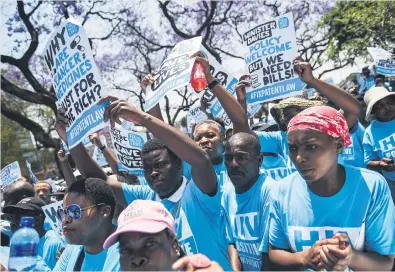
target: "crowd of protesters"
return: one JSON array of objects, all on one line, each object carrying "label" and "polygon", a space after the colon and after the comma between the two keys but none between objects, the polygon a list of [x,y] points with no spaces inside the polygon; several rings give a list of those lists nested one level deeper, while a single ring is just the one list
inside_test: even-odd
[{"label": "crowd of protesters", "polygon": [[[208,59],[198,52],[195,60],[203,64],[206,80],[234,126],[228,131],[221,120],[210,118],[195,125],[190,135],[164,122],[158,105],[146,113],[124,100],[113,97],[106,97],[98,103],[110,102],[104,113],[104,120],[112,126],[124,120],[143,126],[154,136],[143,145],[141,156],[144,173],[143,179],[121,170],[117,158],[95,133],[90,136],[92,143],[100,149],[114,174],[109,177],[89,154],[82,143],[71,149],[69,156],[61,149],[58,156],[67,187],[59,214],[62,219],[63,234],[67,242],[65,247],[47,224],[42,207],[50,202],[52,189],[50,184],[39,181],[34,187],[25,181],[17,181],[8,186],[3,193],[4,204],[1,226],[2,236],[1,255],[7,257],[9,238],[18,227],[21,216],[33,216],[36,229],[40,237],[38,248],[40,270],[55,271],[143,271],[174,270],[201,271],[320,270],[391,270],[394,264],[395,246],[395,94],[382,76],[371,76],[368,68],[363,70],[365,83],[357,93],[348,92],[314,77],[310,64],[299,58],[294,60],[294,69],[304,83],[316,91],[312,98],[293,97],[279,101],[269,110],[277,124],[277,130],[268,125],[263,131],[256,131],[249,123],[245,88],[250,86],[249,75],[242,76],[236,86],[236,99],[211,75]],[[67,119],[60,109],[56,129],[61,139],[67,143],[66,135]],[[140,83],[144,89],[153,82],[153,75],[148,75]],[[76,176],[69,162],[71,157],[81,176]],[[364,121],[361,120],[361,99],[366,107]],[[1,270],[7,270],[7,263],[2,261]],[[369,121],[367,128],[361,124]]]}]

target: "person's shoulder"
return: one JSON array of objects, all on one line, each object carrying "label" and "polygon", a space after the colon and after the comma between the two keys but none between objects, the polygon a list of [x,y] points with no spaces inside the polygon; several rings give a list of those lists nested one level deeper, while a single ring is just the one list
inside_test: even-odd
[{"label": "person's shoulder", "polygon": [[349,175],[348,179],[356,185],[357,182],[362,183],[362,185],[366,184],[372,194],[379,190],[383,189],[383,187],[387,186],[387,183],[384,177],[379,173],[375,171],[364,168],[361,168],[348,165],[344,165],[342,166],[346,169],[346,173]]},{"label": "person's shoulder", "polygon": [[68,260],[68,258],[74,254],[78,254],[81,250],[83,246],[81,245],[75,245],[67,244],[65,248],[62,253],[61,258]]},{"label": "person's shoulder", "polygon": [[260,176],[262,184],[261,188],[263,189],[261,190],[270,190],[275,187],[278,186],[278,181],[275,180],[267,174],[265,173],[261,173]]}]

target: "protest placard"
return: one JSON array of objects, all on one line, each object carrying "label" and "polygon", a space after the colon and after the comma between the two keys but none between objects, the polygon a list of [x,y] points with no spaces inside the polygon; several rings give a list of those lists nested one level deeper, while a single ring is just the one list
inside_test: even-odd
[{"label": "protest placard", "polygon": [[110,129],[112,142],[113,144],[115,153],[119,161],[123,165],[122,169],[127,169],[128,172],[136,175],[139,177],[144,177],[144,172],[142,168],[141,151],[144,144],[147,140],[146,133],[137,133],[128,131],[124,129],[120,126],[115,127]]},{"label": "protest placard", "polygon": [[381,74],[387,76],[395,76],[395,58],[391,58],[391,53],[381,48],[369,47],[367,49],[370,54],[371,54],[373,58],[376,63],[376,73]]},{"label": "protest placard", "polygon": [[63,200],[62,200],[60,201],[43,206],[42,208],[44,212],[46,219],[45,221],[50,223],[52,229],[61,240],[63,244],[64,245],[68,244],[63,234],[62,225],[62,220],[58,211],[59,209],[63,207]]},{"label": "protest placard", "polygon": [[31,168],[31,164],[26,160],[25,161],[29,174],[31,180],[33,185],[37,183],[38,181],[37,177],[34,174]]},{"label": "protest placard", "polygon": [[61,23],[59,27],[52,33],[44,51],[44,57],[47,65],[50,71],[52,82],[58,100],[57,107],[65,110],[65,114],[68,119],[68,126],[66,130],[68,147],[71,148],[80,142],[91,133],[105,126],[103,119],[103,115],[105,108],[109,102],[97,106],[97,103],[100,99],[107,96],[107,92],[104,90],[98,69],[94,61],[92,52],[88,38],[85,29],[76,21],[72,18]]},{"label": "protest placard", "polygon": [[247,109],[249,118],[250,117],[252,117],[261,109],[262,105],[263,104],[258,103],[260,104],[255,104],[253,105],[247,104]]},{"label": "protest placard", "polygon": [[18,161],[16,161],[4,167],[1,171],[1,187],[3,191],[4,191],[7,186],[22,177],[21,172],[21,170]]},{"label": "protest placard", "polygon": [[207,115],[202,109],[199,101],[198,101],[192,106],[191,106],[187,115],[187,123],[192,125],[190,126],[192,126],[195,124],[197,124],[204,120],[208,119],[208,117]]},{"label": "protest placard", "polygon": [[162,97],[166,95],[167,92],[187,85],[190,81],[192,68],[195,60],[195,58],[190,58],[193,54],[199,51],[201,44],[202,37],[200,36],[187,40],[185,40],[175,45],[170,54],[162,63],[154,78],[154,83],[147,87],[144,107],[145,111],[150,109],[157,104]]},{"label": "protest placard", "polygon": [[263,24],[261,24],[249,30],[243,34],[243,44],[249,49],[244,59],[251,77],[252,86],[246,89],[247,93],[247,101],[251,104],[260,103],[302,94],[302,90],[305,85],[295,73],[292,64],[294,59],[298,56],[294,23],[292,13],[288,13]]}]

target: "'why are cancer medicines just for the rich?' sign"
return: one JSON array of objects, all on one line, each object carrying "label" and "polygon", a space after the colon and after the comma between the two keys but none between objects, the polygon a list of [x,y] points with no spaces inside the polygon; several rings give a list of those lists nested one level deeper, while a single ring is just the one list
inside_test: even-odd
[{"label": "'why are cancer medicines just for the rich?' sign", "polygon": [[243,34],[243,44],[247,47],[248,51],[244,59],[251,77],[251,81],[252,87],[247,88],[247,100],[249,104],[261,103],[302,94],[302,90],[305,85],[293,70],[293,61],[297,56],[297,50],[295,28],[292,13],[288,13],[263,24],[258,25]]},{"label": "'why are cancer medicines just for the rich?' sign", "polygon": [[70,149],[80,142],[91,133],[98,130],[106,125],[103,121],[103,115],[105,108],[109,102],[99,105],[96,104],[101,98],[108,96],[102,85],[101,78],[94,60],[91,47],[85,30],[75,19],[71,18],[61,23],[62,24],[52,33],[44,51],[44,57],[50,72],[57,99],[57,107],[64,109],[67,119],[68,117],[67,142]]}]

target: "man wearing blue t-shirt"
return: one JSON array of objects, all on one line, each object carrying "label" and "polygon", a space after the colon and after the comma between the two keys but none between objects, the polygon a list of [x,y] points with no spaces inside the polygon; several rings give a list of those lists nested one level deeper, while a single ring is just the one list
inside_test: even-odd
[{"label": "man wearing blue t-shirt", "polygon": [[46,204],[43,200],[36,198],[33,197],[29,198],[25,198],[23,199],[15,205],[9,205],[4,207],[3,211],[7,217],[11,219],[11,231],[14,233],[19,227],[19,222],[21,217],[26,216],[32,216],[35,218],[34,227],[38,233],[40,238],[37,251],[38,255],[42,257],[43,261],[47,264],[50,269],[54,269],[56,262],[56,257],[59,250],[63,247],[62,242],[53,230],[45,231],[44,226],[45,215],[42,209]]},{"label": "man wearing blue t-shirt", "polygon": [[[230,229],[227,234],[229,243],[229,249],[231,260],[233,270],[253,271],[257,271],[261,270],[262,264],[262,255],[259,250],[261,243],[264,245],[261,251],[266,253],[268,250],[269,216],[270,190],[277,182],[264,173],[260,173],[260,168],[263,156],[260,152],[260,143],[256,136],[246,133],[237,133],[231,137],[225,146],[225,163],[231,183],[225,186],[222,202],[230,224]],[[238,261],[240,258],[241,266]]]},{"label": "man wearing blue t-shirt", "polygon": [[[176,222],[176,230],[177,238],[186,254],[202,253],[219,263],[226,270],[230,269],[227,247],[227,243],[224,231],[226,224],[226,219],[221,208],[220,190],[218,188],[217,177],[210,159],[206,152],[198,146],[195,142],[175,128],[150,115],[135,108],[126,102],[112,97],[107,97],[112,102],[107,106],[104,116],[104,121],[110,119],[112,126],[121,118],[131,122],[138,122],[160,139],[151,139],[143,146],[141,154],[145,178],[149,186],[131,186],[109,179],[109,183],[112,188],[118,202],[125,207],[136,199],[141,199],[161,201],[164,206],[173,214]],[[182,161],[187,162],[191,167],[192,179],[188,182],[182,175]]]}]

